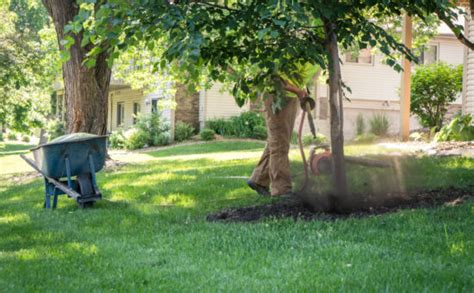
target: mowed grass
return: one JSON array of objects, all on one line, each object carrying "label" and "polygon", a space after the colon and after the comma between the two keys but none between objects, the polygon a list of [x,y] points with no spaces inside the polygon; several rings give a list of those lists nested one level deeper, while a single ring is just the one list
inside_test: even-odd
[{"label": "mowed grass", "polygon": [[3,156],[17,154],[25,153],[31,148],[35,146],[33,145],[28,143],[18,142],[0,142],[0,157]]},{"label": "mowed grass", "polygon": [[[61,196],[57,211],[42,209],[43,182],[39,179],[19,184],[0,178],[0,291],[175,291],[292,291],[325,292],[329,291],[410,292],[429,291],[472,292],[474,285],[474,205],[472,200],[456,206],[443,206],[431,209],[408,210],[367,218],[309,222],[286,219],[269,219],[256,223],[210,223],[205,220],[207,214],[226,208],[266,203],[272,200],[259,198],[248,189],[241,177],[250,175],[263,147],[263,143],[247,142],[217,142],[211,144],[188,146],[141,154],[149,157],[149,161],[125,166],[113,171],[99,173],[98,181],[105,198],[91,209],[80,210],[72,200]],[[408,189],[454,186],[469,187],[474,177],[474,161],[467,158],[434,158],[420,157],[400,161],[401,176],[397,179]],[[354,167],[349,170],[351,186],[361,187],[367,178],[382,171]],[[292,151],[294,172],[300,169],[297,152]],[[359,147],[348,152],[361,152]]]}]

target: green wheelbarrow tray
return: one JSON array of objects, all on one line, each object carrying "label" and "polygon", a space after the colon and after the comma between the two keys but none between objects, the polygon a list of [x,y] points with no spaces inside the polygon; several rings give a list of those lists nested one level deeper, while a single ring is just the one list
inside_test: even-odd
[{"label": "green wheelbarrow tray", "polygon": [[65,194],[75,199],[81,207],[87,207],[92,206],[95,201],[101,198],[101,195],[96,184],[95,173],[101,170],[104,166],[106,154],[106,146],[107,136],[101,136],[84,133],[73,134],[62,136],[46,144],[43,144],[31,149],[34,157],[34,161],[22,155],[22,158],[35,169],[43,175],[45,179],[46,189],[45,207],[50,208],[50,197],[54,198],[53,209],[57,204],[57,195],[61,194]]}]

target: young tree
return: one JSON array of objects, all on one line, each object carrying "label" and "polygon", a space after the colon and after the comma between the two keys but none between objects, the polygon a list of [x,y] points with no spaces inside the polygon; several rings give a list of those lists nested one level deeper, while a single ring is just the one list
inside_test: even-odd
[{"label": "young tree", "polygon": [[443,120],[448,109],[449,104],[456,100],[456,96],[462,91],[462,66],[455,67],[444,63],[438,63],[425,66],[418,67],[412,78],[412,88],[411,111],[419,117],[422,125],[437,130],[441,129],[443,125]]},{"label": "young tree", "polygon": [[[79,28],[69,24],[74,20],[85,19],[91,16],[91,10],[80,10],[81,6],[76,0],[42,0],[49,14],[53,20],[60,49],[62,50],[64,62],[62,66],[67,110],[67,129],[68,133],[79,132],[87,132],[97,134],[106,134],[108,96],[111,74],[111,64],[106,62],[110,52],[105,50],[108,46],[106,42],[94,47],[89,39],[85,39]],[[84,1],[95,4],[81,4],[85,6],[92,6],[92,13],[100,8],[106,1]],[[89,55],[96,57],[85,66],[85,59]],[[113,33],[113,30],[108,32]]]},{"label": "young tree", "polygon": [[335,193],[341,200],[348,197],[344,159],[342,117],[343,87],[340,70],[339,49],[378,47],[387,57],[387,63],[396,69],[401,70],[394,52],[399,52],[412,60],[416,59],[410,50],[387,32],[386,28],[374,20],[401,15],[404,11],[421,19],[436,14],[460,32],[462,27],[454,24],[459,12],[450,1],[400,0],[387,1],[377,0],[330,1],[326,0],[304,1],[264,1],[245,0],[239,1],[150,1],[130,4],[126,1],[115,1],[103,9],[101,25],[109,26],[121,19],[121,35],[110,37],[96,29],[88,29],[84,34],[90,34],[100,43],[114,43],[109,52],[115,52],[138,42],[146,42],[150,47],[161,46],[166,48],[156,61],[162,66],[174,66],[172,72],[180,73],[191,83],[202,82],[203,74],[211,81],[230,82],[234,84],[233,91],[240,105],[247,99],[254,99],[258,92],[276,91],[277,97],[276,109],[284,93],[275,76],[282,74],[289,76],[297,74],[296,64],[316,63],[329,74],[331,122],[331,143],[335,170],[333,180]]}]

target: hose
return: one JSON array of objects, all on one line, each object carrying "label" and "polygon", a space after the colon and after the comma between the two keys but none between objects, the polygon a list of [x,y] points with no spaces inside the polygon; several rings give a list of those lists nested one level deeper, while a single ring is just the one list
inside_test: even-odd
[{"label": "hose", "polygon": [[304,171],[304,179],[300,192],[304,191],[308,182],[309,178],[307,163],[304,151],[302,140],[302,133],[306,112],[304,108],[301,115],[300,126],[299,124],[298,135],[298,142],[301,155],[303,161]]}]

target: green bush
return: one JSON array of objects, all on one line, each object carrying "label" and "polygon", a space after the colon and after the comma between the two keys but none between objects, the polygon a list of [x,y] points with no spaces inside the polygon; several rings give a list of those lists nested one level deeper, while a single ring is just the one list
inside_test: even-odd
[{"label": "green bush", "polygon": [[384,136],[388,134],[389,126],[389,121],[387,117],[386,117],[384,113],[379,113],[381,114],[374,114],[369,121],[370,128],[370,132],[375,135],[378,136]]},{"label": "green bush", "polygon": [[[248,111],[249,112],[244,112],[237,116],[232,117],[228,120],[224,119],[217,119],[206,121],[206,127],[215,131],[215,133],[226,137],[253,138],[255,138],[255,128],[261,126],[265,127],[265,121],[263,116],[259,113]],[[262,133],[261,128],[256,132]]]},{"label": "green bush", "polygon": [[206,127],[215,131],[215,133],[225,137],[230,137],[235,136],[235,130],[231,121],[229,120],[224,119],[220,118],[221,119],[215,119],[206,121]]},{"label": "green bush", "polygon": [[201,140],[207,141],[214,140],[215,136],[215,131],[212,129],[206,128],[202,130],[201,130],[200,134]]},{"label": "green bush", "polygon": [[253,138],[257,139],[264,140],[267,138],[267,130],[265,126],[258,125],[254,127]]},{"label": "green bush", "polygon": [[422,125],[429,128],[434,128],[438,131],[442,126],[444,117],[448,109],[448,105],[455,100],[457,95],[462,89],[462,65],[456,67],[443,63],[437,63],[418,67],[412,76],[411,81],[411,112],[418,116]]},{"label": "green bush", "polygon": [[358,143],[371,143],[375,141],[379,138],[378,136],[372,133],[364,133],[366,134],[359,135],[354,138],[353,142]]},{"label": "green bush", "polygon": [[0,142],[4,141],[3,140],[3,132],[0,131]]},{"label": "green bush", "polygon": [[327,139],[323,134],[317,133],[315,138],[314,139],[312,135],[304,135],[302,138],[302,144],[305,146],[315,145],[325,143],[327,142]]},{"label": "green bush", "polygon": [[473,119],[472,115],[469,114],[465,115],[459,115],[455,117],[450,123],[441,128],[441,130],[435,135],[434,140],[437,141],[469,141],[474,140],[474,130]]},{"label": "green bush", "polygon": [[134,150],[142,148],[146,146],[148,141],[149,137],[143,130],[139,129],[130,129],[124,133],[124,135],[126,139],[125,144],[125,148],[129,150]]},{"label": "green bush", "polygon": [[358,136],[364,134],[365,132],[365,122],[362,114],[359,114],[356,119],[356,133]]},{"label": "green bush", "polygon": [[116,130],[111,133],[109,137],[109,147],[113,149],[123,149],[125,146],[126,140],[125,138],[122,130]]},{"label": "green bush", "polygon": [[21,138],[22,141],[28,143],[30,142],[30,136],[28,135],[23,135]]},{"label": "green bush", "polygon": [[66,127],[64,123],[58,119],[54,119],[49,121],[46,126],[46,131],[48,135],[48,137],[50,141],[56,138],[66,134]]},{"label": "green bush", "polygon": [[167,145],[170,143],[171,139],[169,132],[163,132],[159,134],[154,138],[153,145],[156,146],[162,146]]},{"label": "green bush", "polygon": [[183,122],[179,122],[176,124],[175,131],[175,141],[179,142],[187,140],[191,138],[195,130],[190,124]]},{"label": "green bush", "polygon": [[17,133],[13,132],[8,132],[7,137],[8,140],[17,140]]},{"label": "green bush", "polygon": [[137,121],[133,128],[140,130],[146,135],[146,144],[149,146],[154,146],[164,138],[160,138],[160,134],[166,132],[170,132],[170,126],[168,122],[163,121],[158,113],[150,113],[152,114],[141,115],[141,114],[137,116]]}]

